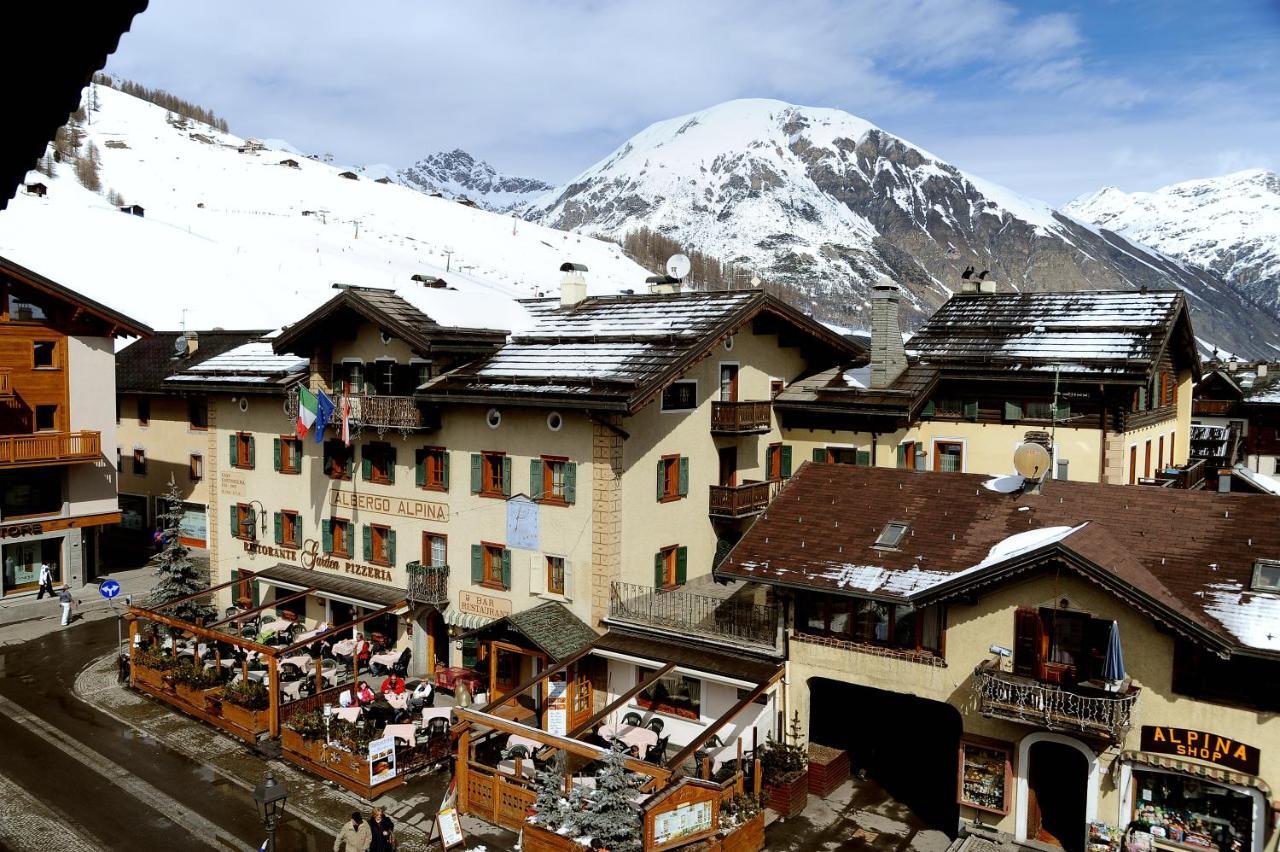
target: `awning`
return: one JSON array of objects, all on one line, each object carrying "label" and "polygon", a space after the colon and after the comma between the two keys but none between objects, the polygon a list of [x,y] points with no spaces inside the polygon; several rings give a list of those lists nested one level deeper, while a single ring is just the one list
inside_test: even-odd
[{"label": "awning", "polygon": [[407,590],[401,588],[318,572],[281,563],[254,574],[252,578],[298,592],[313,587],[316,595],[374,609],[378,609],[406,602]]},{"label": "awning", "polygon": [[477,614],[464,612],[450,603],[442,613],[445,625],[455,626],[468,631],[478,629],[492,623],[495,619]]},{"label": "awning", "polygon": [[1251,787],[1258,789],[1270,800],[1272,795],[1269,785],[1259,777],[1216,766],[1209,765],[1173,756],[1133,750],[1126,750],[1121,753],[1121,760],[1133,763],[1166,769],[1219,782]]}]

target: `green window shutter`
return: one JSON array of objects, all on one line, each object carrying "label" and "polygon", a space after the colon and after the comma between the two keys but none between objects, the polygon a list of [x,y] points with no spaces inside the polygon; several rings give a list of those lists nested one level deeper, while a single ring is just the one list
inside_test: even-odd
[{"label": "green window shutter", "polygon": [[371,525],[365,524],[362,527],[363,550],[364,558],[367,562],[373,558],[372,536]]},{"label": "green window shutter", "polygon": [[964,402],[964,418],[971,420],[976,420],[978,416],[978,401],[974,400]]},{"label": "green window shutter", "polygon": [[661,501],[665,494],[665,463],[661,458],[657,461],[656,492],[656,499]]},{"label": "green window shutter", "polygon": [[283,516],[281,512],[274,512],[274,539],[277,545],[283,544]]},{"label": "green window shutter", "polygon": [[229,437],[229,455],[228,457],[231,465],[235,466],[239,464],[238,453],[238,438],[237,434],[233,433]]},{"label": "green window shutter", "polygon": [[665,584],[664,569],[664,561],[662,552],[655,553],[654,568],[654,589],[662,588]]},{"label": "green window shutter", "polygon": [[1070,419],[1071,415],[1070,403],[1059,403],[1056,409],[1055,419],[1058,421],[1062,421]]},{"label": "green window shutter", "polygon": [[792,446],[783,444],[780,448],[780,473],[783,478],[787,478],[791,476],[792,472]]},{"label": "green window shutter", "polygon": [[676,559],[676,581],[677,585],[682,585],[686,583],[687,575],[687,547],[683,546],[677,548]]},{"label": "green window shutter", "polygon": [[387,452],[388,456],[386,460],[387,478],[388,484],[395,484],[395,477],[397,457],[396,447],[390,447]]},{"label": "green window shutter", "polygon": [[511,550],[503,548],[501,562],[502,584],[504,588],[508,589],[512,588],[511,577]]},{"label": "green window shutter", "polygon": [[935,404],[933,400],[929,400],[923,407],[921,413],[921,417],[933,417],[935,413]]},{"label": "green window shutter", "polygon": [[530,475],[529,496],[535,500],[540,500],[544,498],[543,483],[543,462],[539,459],[532,459],[530,462]]},{"label": "green window shutter", "polygon": [[229,508],[230,510],[230,528],[233,536],[240,536],[242,533],[240,529],[238,506],[232,503]]},{"label": "green window shutter", "polygon": [[511,487],[512,478],[511,473],[512,466],[510,457],[504,456],[502,460],[502,487],[504,496],[510,496],[512,492]]},{"label": "green window shutter", "polygon": [[899,469],[905,469],[907,466],[907,445],[901,444],[897,446],[896,457],[896,467]]},{"label": "green window shutter", "polygon": [[387,536],[387,558],[390,563],[395,564],[396,560],[396,533],[394,529],[388,531]]},{"label": "green window shutter", "polygon": [[479,584],[483,582],[484,578],[483,555],[483,549],[481,545],[471,545],[471,580],[473,584]]},{"label": "green window shutter", "polygon": [[1017,421],[1023,419],[1023,410],[1020,402],[1006,401],[1004,404],[1004,419],[1007,421]]},{"label": "green window shutter", "polygon": [[296,546],[300,545],[302,541],[303,517],[304,516],[298,515],[295,518],[295,537],[293,543]]},{"label": "green window shutter", "polygon": [[332,521],[325,518],[322,522],[322,548],[324,553],[329,554],[333,553],[333,536]]},{"label": "green window shutter", "polygon": [[425,486],[426,482],[426,466],[425,462],[426,450],[418,449],[415,454],[415,485],[420,488]]},{"label": "green window shutter", "polygon": [[446,492],[449,488],[450,455],[447,450],[441,450],[441,457],[442,485]]},{"label": "green window shutter", "polygon": [[869,450],[857,450],[855,460],[856,465],[863,466],[869,466],[871,463]]},{"label": "green window shutter", "polygon": [[250,508],[248,515],[248,537],[251,539],[256,540],[257,527],[256,510]]},{"label": "green window shutter", "polygon": [[372,476],[372,460],[369,454],[369,445],[362,445],[361,452],[361,478],[365,481],[369,481]]},{"label": "green window shutter", "polygon": [[471,458],[471,493],[479,493],[482,489],[482,460],[480,454],[472,453]]},{"label": "green window shutter", "polygon": [[827,450],[823,447],[815,447],[812,451],[812,460],[817,463],[825,463],[827,459]]},{"label": "green window shutter", "polygon": [[682,497],[687,496],[689,487],[689,457],[681,456],[679,460],[679,468],[678,479],[679,495]]},{"label": "green window shutter", "polygon": [[255,580],[250,583],[251,595],[251,604],[253,608],[259,607],[261,603],[260,594],[260,585],[258,581]]},{"label": "green window shutter", "polygon": [[273,438],[273,456],[274,470],[278,472],[282,470],[282,440],[278,437]]},{"label": "green window shutter", "polygon": [[576,462],[566,462],[564,472],[564,492],[566,502],[572,504],[576,502]]},{"label": "green window shutter", "polygon": [[1140,387],[1138,390],[1138,410],[1143,411],[1147,410],[1147,387]]}]

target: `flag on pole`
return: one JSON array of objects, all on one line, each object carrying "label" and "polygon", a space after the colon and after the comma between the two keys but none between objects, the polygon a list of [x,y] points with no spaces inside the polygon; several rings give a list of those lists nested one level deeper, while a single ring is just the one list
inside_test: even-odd
[{"label": "flag on pole", "polygon": [[298,413],[296,430],[299,438],[304,438],[316,420],[317,410],[317,398],[303,386],[298,387]]},{"label": "flag on pole", "polygon": [[335,411],[335,405],[323,390],[319,390],[317,398],[316,417],[314,425],[316,443],[323,443],[325,430]]},{"label": "flag on pole", "polygon": [[351,445],[350,430],[350,424],[351,408],[348,396],[343,396],[341,403],[341,438],[345,446],[349,447]]}]

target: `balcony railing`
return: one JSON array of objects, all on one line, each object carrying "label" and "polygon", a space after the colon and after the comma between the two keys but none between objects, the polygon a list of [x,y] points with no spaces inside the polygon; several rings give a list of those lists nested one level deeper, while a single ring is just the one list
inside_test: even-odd
[{"label": "balcony railing", "polygon": [[772,650],[777,642],[778,614],[776,608],[733,599],[685,592],[680,589],[664,590],[613,580],[611,587],[609,619],[615,621]]},{"label": "balcony railing", "polygon": [[1155,471],[1154,479],[1168,487],[1187,490],[1202,489],[1204,485],[1206,463],[1205,459],[1197,459],[1186,465],[1164,468]]},{"label": "balcony railing", "polygon": [[975,669],[975,680],[982,714],[988,717],[1022,722],[1051,730],[1078,732],[1118,742],[1123,740],[1131,725],[1133,710],[1141,689],[1132,686],[1114,696],[1105,695],[1092,696],[1032,679],[997,671],[988,660]]},{"label": "balcony railing", "polygon": [[[353,394],[345,397],[350,405],[350,420],[352,431],[358,431],[365,428],[381,431],[387,429],[414,430],[436,428],[434,420],[426,416],[417,400],[409,396],[402,396]],[[285,411],[287,419],[296,420],[298,407],[297,390],[293,389],[288,392],[285,405]],[[334,396],[334,402],[337,409],[329,423],[329,429],[340,429],[342,396]]]},{"label": "balcony railing", "polygon": [[709,514],[714,517],[735,518],[747,517],[761,513],[766,509],[779,483],[767,481],[748,481],[738,486],[710,486],[709,501]]},{"label": "balcony railing", "polygon": [[766,401],[758,402],[712,402],[711,431],[718,434],[754,434],[768,432],[771,426],[771,403]]},{"label": "balcony railing", "polygon": [[429,605],[442,610],[448,603],[448,578],[449,570],[448,566],[424,565],[417,561],[406,564],[408,579],[408,599],[414,603]]},{"label": "balcony railing", "polygon": [[12,369],[8,367],[0,367],[0,397],[7,397],[12,396],[13,392],[12,383]]},{"label": "balcony railing", "polygon": [[0,466],[33,466],[43,464],[88,461],[97,461],[101,456],[101,444],[100,433],[96,431],[83,431],[71,433],[44,433],[32,435],[0,436]]}]

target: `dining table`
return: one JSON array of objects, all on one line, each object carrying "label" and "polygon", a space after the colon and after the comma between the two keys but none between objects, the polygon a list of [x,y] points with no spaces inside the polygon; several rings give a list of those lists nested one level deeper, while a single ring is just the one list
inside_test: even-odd
[{"label": "dining table", "polygon": [[416,728],[412,723],[406,724],[389,724],[384,726],[383,733],[384,738],[392,736],[405,741],[410,749],[416,745]]},{"label": "dining table", "polygon": [[332,647],[332,653],[336,656],[349,656],[353,653],[355,646],[355,639],[351,638],[347,638],[334,643]]},{"label": "dining table", "polygon": [[361,709],[358,707],[339,707],[335,709],[335,714],[340,718],[346,721],[354,723],[360,718]]},{"label": "dining table", "polygon": [[402,653],[394,650],[377,654],[371,655],[370,660],[370,664],[377,664],[389,668],[397,663]]},{"label": "dining table", "polygon": [[312,658],[306,655],[297,655],[283,658],[282,657],[281,664],[291,664],[297,666],[301,671],[305,672],[309,671],[312,665]]},{"label": "dining table", "polygon": [[657,733],[649,728],[620,724],[601,727],[600,734],[607,739],[616,739],[621,741],[629,747],[635,746],[643,757],[648,748],[657,745],[659,737]]},{"label": "dining table", "polygon": [[275,619],[268,622],[264,622],[261,626],[260,633],[276,633],[288,629],[295,623],[285,619]]},{"label": "dining table", "polygon": [[425,727],[430,719],[435,718],[443,718],[452,721],[452,707],[432,707],[430,708],[423,708],[422,713],[422,724]]}]

